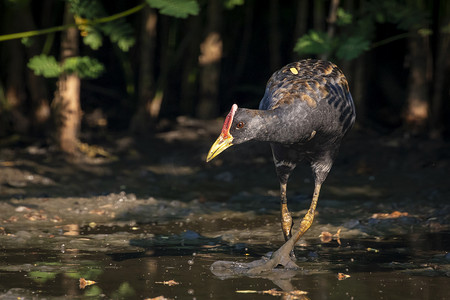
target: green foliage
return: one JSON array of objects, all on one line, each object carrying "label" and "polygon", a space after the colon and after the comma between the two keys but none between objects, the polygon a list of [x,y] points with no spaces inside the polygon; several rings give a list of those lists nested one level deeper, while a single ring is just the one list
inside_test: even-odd
[{"label": "green foliage", "polygon": [[369,50],[370,46],[370,41],[365,38],[366,37],[360,36],[349,36],[351,37],[341,39],[336,51],[336,57],[340,59],[349,60],[355,59],[365,51]]},{"label": "green foliage", "polygon": [[237,6],[242,6],[244,4],[244,0],[225,0],[224,3],[224,7],[227,9],[232,9]]},{"label": "green foliage", "polygon": [[86,289],[84,293],[85,298],[86,297],[91,297],[89,298],[96,297],[100,297],[100,296],[103,292],[101,288],[96,285],[94,285],[87,288]]},{"label": "green foliage", "polygon": [[127,282],[122,282],[119,287],[116,291],[112,293],[111,298],[114,299],[120,299],[129,298],[133,297],[136,293],[136,292],[132,286]]},{"label": "green foliage", "polygon": [[[337,19],[335,24],[337,33],[333,38],[328,36],[326,32],[313,30],[299,38],[293,50],[301,55],[328,55],[345,60],[351,60],[356,58],[371,48],[377,24],[387,23],[396,24],[398,29],[406,31],[412,31],[422,35],[429,35],[433,32],[427,27],[429,22],[429,17],[427,13],[427,2],[424,0],[419,0],[409,3],[402,0],[368,0],[360,12],[354,15],[341,8],[337,8]],[[379,45],[384,44],[384,40],[374,44]],[[396,39],[389,38],[385,41],[391,41]]]},{"label": "green foliage", "polygon": [[43,54],[32,57],[27,64],[29,68],[33,70],[36,75],[41,75],[47,78],[52,78],[57,77],[61,74],[62,70],[62,69],[56,60],[54,56],[48,56]]},{"label": "green foliage", "polygon": [[199,12],[199,8],[198,4],[196,0],[145,0],[151,7],[159,9],[159,13],[179,18],[185,18],[191,15],[197,15]]},{"label": "green foliage", "polygon": [[83,37],[83,43],[88,46],[92,49],[94,50],[98,50],[102,45],[103,44],[101,32],[93,26],[90,26],[85,29],[85,33]]},{"label": "green foliage", "polygon": [[85,56],[81,57],[72,57],[65,60],[62,66],[63,71],[69,74],[75,73],[81,78],[97,78],[102,74],[104,70],[104,66],[99,61],[94,58]]},{"label": "green foliage", "polygon": [[82,57],[73,57],[66,59],[62,65],[59,64],[53,56],[49,56],[42,54],[29,59],[28,67],[33,70],[36,75],[41,75],[47,78],[53,78],[57,77],[64,72],[70,74],[75,73],[81,78],[97,78],[102,74],[104,70],[104,66],[98,60],[86,56]]},{"label": "green foliage", "polygon": [[337,17],[336,24],[339,26],[347,25],[352,23],[353,19],[353,15],[350,13],[344,10],[343,8],[339,7],[337,10]]},{"label": "green foliage", "polygon": [[47,282],[48,280],[52,280],[56,277],[57,273],[55,272],[34,271],[33,271],[32,271],[28,273],[29,278],[30,278],[34,281],[41,284]]},{"label": "green foliage", "polygon": [[313,54],[313,55],[329,53],[333,49],[332,41],[325,32],[320,31],[310,30],[307,34],[301,37],[297,42],[293,50],[301,54]]},{"label": "green foliage", "polygon": [[109,37],[111,41],[117,44],[122,51],[128,51],[135,43],[134,32],[132,27],[123,19],[119,19],[109,22],[95,25],[83,24],[84,19],[93,20],[107,16],[107,13],[99,0],[69,0],[70,6],[70,11],[76,16],[75,19],[79,25],[79,29],[82,31],[83,43],[95,50],[99,49],[102,45],[102,33]]}]

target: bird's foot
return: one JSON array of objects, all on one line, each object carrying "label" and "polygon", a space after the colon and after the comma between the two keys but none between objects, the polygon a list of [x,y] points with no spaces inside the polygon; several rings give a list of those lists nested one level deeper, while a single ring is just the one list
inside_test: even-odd
[{"label": "bird's foot", "polygon": [[296,270],[300,268],[295,262],[295,256],[292,257],[293,252],[292,247],[293,249],[292,238],[270,256],[272,257],[265,256],[258,260],[247,263],[243,263],[228,261],[216,261],[211,266],[211,271],[216,275],[222,277],[226,277],[240,275],[250,275],[252,276],[270,272],[281,267],[286,270]]},{"label": "bird's foot", "polygon": [[251,268],[249,268],[246,274],[251,275],[255,275],[263,273],[272,271],[272,270],[281,266],[285,269],[291,270],[295,270],[300,268],[295,262],[295,254],[292,258],[293,251],[286,247],[287,242],[280,248],[274,252],[270,259],[257,265]]}]

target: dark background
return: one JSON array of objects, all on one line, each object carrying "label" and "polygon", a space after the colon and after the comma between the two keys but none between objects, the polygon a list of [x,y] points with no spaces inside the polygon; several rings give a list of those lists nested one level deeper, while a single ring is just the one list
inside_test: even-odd
[{"label": "dark background", "polygon": [[[374,1],[368,0],[318,1],[225,1],[197,1],[198,11],[184,18],[163,14],[151,4],[121,20],[130,31],[125,35],[135,41],[126,51],[108,34],[101,30],[102,46],[95,50],[85,44],[82,27],[71,27],[80,34],[72,46],[76,48],[69,56],[87,56],[95,58],[104,65],[104,72],[94,78],[81,78],[80,94],[70,99],[58,99],[59,92],[66,73],[46,78],[36,75],[26,66],[31,57],[44,53],[62,64],[67,57],[63,55],[65,31],[31,37],[26,42],[19,39],[0,42],[0,137],[7,146],[20,140],[26,143],[39,141],[58,146],[65,152],[74,154],[60,143],[67,121],[61,100],[81,105],[75,125],[76,131],[72,139],[89,141],[90,137],[99,137],[112,133],[134,136],[150,134],[166,129],[181,115],[202,119],[211,119],[223,116],[234,102],[243,107],[256,108],[264,92],[265,84],[272,73],[287,63],[304,58],[319,58],[331,60],[341,68],[347,76],[357,108],[357,128],[384,134],[397,134],[424,138],[447,138],[450,126],[449,117],[449,4],[445,1]],[[93,9],[81,10],[75,1],[0,1],[1,33],[6,34],[52,27],[73,22],[73,14],[89,20],[119,13],[142,3],[138,1],[84,1],[104,9],[98,14]],[[297,41],[313,32],[321,32],[332,40],[329,51],[312,50],[294,51]],[[216,34],[219,52],[212,62],[202,63],[199,57],[215,47],[201,48],[212,34]],[[333,13],[333,5],[351,16],[351,20],[343,25],[339,14]],[[348,53],[354,53],[351,58],[338,55],[338,48],[345,46],[350,47]],[[163,101],[151,113],[148,109],[154,102],[159,91]],[[353,45],[346,42],[347,37],[360,37],[362,42]],[[150,30],[144,24],[152,17],[155,22]],[[364,42],[368,45],[362,50],[356,49]],[[67,22],[64,16],[70,14]]]}]

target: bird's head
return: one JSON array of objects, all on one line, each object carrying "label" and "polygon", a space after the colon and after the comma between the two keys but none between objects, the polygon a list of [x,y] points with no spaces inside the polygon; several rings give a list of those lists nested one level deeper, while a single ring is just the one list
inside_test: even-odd
[{"label": "bird's head", "polygon": [[210,161],[222,152],[233,145],[242,143],[249,140],[253,139],[261,126],[258,126],[260,118],[258,118],[258,110],[243,109],[234,104],[231,109],[226,118],[220,135],[212,146],[208,154],[206,161]]}]

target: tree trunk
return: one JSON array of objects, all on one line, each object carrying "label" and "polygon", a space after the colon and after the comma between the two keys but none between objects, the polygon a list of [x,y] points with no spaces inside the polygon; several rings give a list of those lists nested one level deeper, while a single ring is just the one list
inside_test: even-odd
[{"label": "tree trunk", "polygon": [[423,36],[416,34],[409,38],[409,72],[408,93],[406,105],[403,117],[406,130],[413,134],[419,134],[425,131],[429,117],[429,90],[430,86],[429,82],[430,74],[430,48],[428,36]]},{"label": "tree trunk", "polygon": [[281,67],[281,52],[280,54],[281,43],[280,38],[281,34],[279,28],[279,0],[270,0],[269,23],[269,53],[270,71],[273,72],[277,70]]},{"label": "tree trunk", "polygon": [[443,112],[445,107],[444,98],[446,94],[447,98],[450,94],[448,84],[446,88],[446,75],[449,74],[450,60],[449,56],[450,48],[450,37],[448,33],[443,30],[445,26],[450,23],[450,2],[445,0],[440,2],[441,5],[437,6],[439,18],[437,22],[438,24],[436,57],[434,65],[433,97],[432,98],[430,114],[430,138],[440,138],[444,129],[444,123],[443,125],[444,116]]},{"label": "tree trunk", "polygon": [[[32,125],[31,130],[33,134],[45,136],[47,131],[50,119],[50,107],[48,99],[48,93],[45,79],[44,77],[35,75],[34,72],[27,68],[27,74],[29,94],[31,102],[31,107],[30,120]],[[23,25],[23,31],[33,29],[37,28],[36,27],[32,14],[30,4],[28,3],[23,12],[20,19]],[[42,47],[41,38],[35,37],[34,41],[30,46],[25,48],[28,59],[40,54]],[[44,1],[48,9],[51,3]]]},{"label": "tree trunk", "polygon": [[[331,0],[329,11],[329,14],[327,20],[327,36],[328,36],[330,40],[334,37],[335,31],[335,25],[337,18],[337,9],[339,5],[340,0]],[[329,56],[329,53],[324,53],[319,56],[323,60],[327,60]]]},{"label": "tree trunk", "polygon": [[138,99],[138,107],[132,119],[130,127],[131,131],[135,133],[144,133],[148,131],[153,122],[152,102],[155,96],[155,83],[154,70],[156,42],[158,16],[154,9],[147,7],[142,11],[142,17],[141,36],[140,41],[141,41],[139,57]]},{"label": "tree trunk", "polygon": [[313,10],[313,26],[314,30],[319,31],[324,31],[325,27],[325,21],[324,23],[325,17],[325,5],[324,0],[317,0],[313,1],[314,5]]},{"label": "tree trunk", "polygon": [[[57,83],[57,89],[53,103],[54,114],[56,119],[56,135],[57,143],[61,150],[69,155],[73,155],[77,154],[78,137],[79,133],[81,120],[80,91],[80,78],[75,74],[61,74]],[[65,59],[78,55],[78,31],[76,27],[71,27],[62,33],[61,50],[61,60],[63,63]],[[74,19],[69,10],[69,3],[66,3],[64,15],[64,24],[74,23]]]},{"label": "tree trunk", "polygon": [[[4,119],[1,120],[2,134],[7,134],[11,132],[22,134],[28,134],[30,123],[25,111],[26,105],[25,103],[26,99],[25,73],[24,71],[26,67],[25,62],[25,57],[24,48],[19,39],[10,41],[4,42],[5,48],[6,60],[3,60],[8,64],[4,67],[8,75],[6,79],[5,94],[6,102],[4,106],[5,111],[2,114]],[[12,7],[4,14],[6,18],[2,22],[9,25],[12,32],[20,32],[22,29],[21,19],[19,17],[23,10],[18,3],[16,7]]]},{"label": "tree trunk", "polygon": [[205,119],[212,118],[218,115],[219,107],[219,84],[221,64],[222,54],[222,38],[220,32],[222,21],[222,1],[218,0],[208,0],[206,31],[205,38],[200,46],[200,54],[199,58],[200,72],[200,99],[197,108],[197,117]]},{"label": "tree trunk", "polygon": [[[296,42],[299,38],[307,33],[308,11],[308,1],[306,0],[298,0],[297,3],[296,16],[294,34],[293,40]],[[292,56],[291,60],[294,61],[299,59],[299,56],[296,51],[292,51]]]},{"label": "tree trunk", "polygon": [[182,70],[181,87],[180,104],[181,114],[187,115],[191,115],[195,114],[195,99],[197,98],[199,77],[198,63],[199,51],[199,45],[201,41],[201,35],[202,29],[200,16],[192,16],[187,21],[187,31],[186,35],[190,37],[184,59],[184,63],[182,63]]},{"label": "tree trunk", "polygon": [[238,51],[235,63],[234,64],[234,71],[228,76],[226,84],[227,88],[224,94],[224,102],[227,103],[233,100],[234,94],[236,92],[236,88],[242,80],[243,73],[244,73],[249,54],[250,47],[253,30],[253,25],[255,6],[255,1],[249,0],[244,3],[245,14],[242,21],[244,23],[236,23],[237,28],[238,34],[236,35],[233,34],[235,42],[238,46],[239,51]]}]

